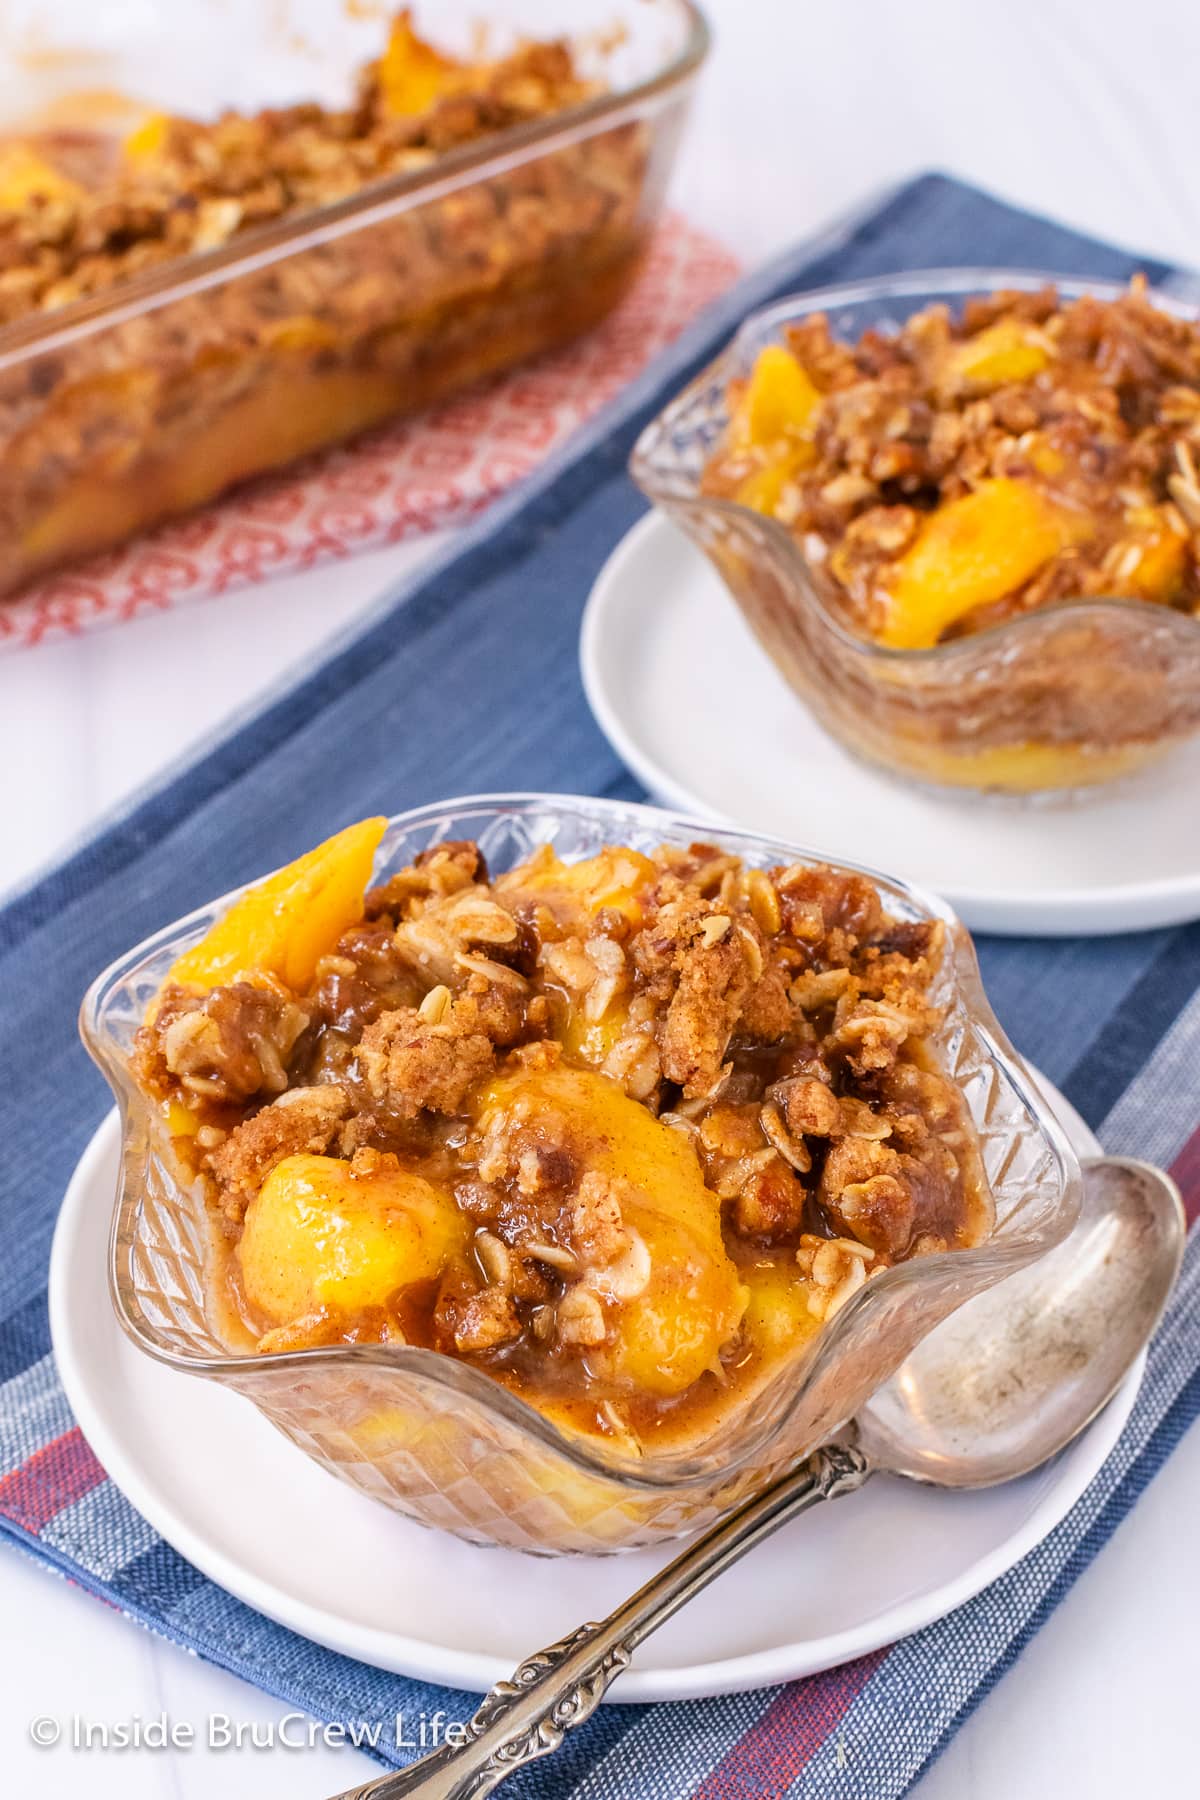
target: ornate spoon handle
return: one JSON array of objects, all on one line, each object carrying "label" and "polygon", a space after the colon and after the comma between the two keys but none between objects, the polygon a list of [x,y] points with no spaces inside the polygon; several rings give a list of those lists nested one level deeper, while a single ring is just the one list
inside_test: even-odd
[{"label": "ornate spoon handle", "polygon": [[466,1728],[467,1742],[444,1746],[403,1771],[385,1775],[338,1796],[334,1800],[481,1800],[517,1769],[557,1749],[567,1732],[590,1716],[615,1678],[628,1666],[635,1647],[721,1573],[794,1516],[818,1503],[858,1489],[872,1472],[864,1456],[852,1445],[832,1444],[818,1450],[779,1481],[729,1513],[602,1622],[587,1624],[522,1662],[511,1679],[493,1686]]}]

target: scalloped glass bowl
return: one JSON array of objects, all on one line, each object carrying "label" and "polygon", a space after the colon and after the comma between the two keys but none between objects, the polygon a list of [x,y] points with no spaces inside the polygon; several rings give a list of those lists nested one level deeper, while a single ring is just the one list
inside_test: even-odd
[{"label": "scalloped glass bowl", "polygon": [[[851,341],[869,327],[896,329],[913,313],[939,301],[957,310],[967,298],[1003,287],[1034,288],[1053,281],[1065,297],[1118,295],[1120,286],[1036,272],[978,268],[909,273],[791,297],[749,316],[728,348],[662,411],[639,437],[629,465],[635,482],[709,555],[754,632],[786,680],[827,731],[855,756],[918,783],[1012,794],[1080,791],[1131,774],[1200,732],[1200,620],[1146,601],[1120,597],[1061,602],[973,635],[923,650],[895,650],[863,639],[839,619],[795,539],[783,525],[735,502],[701,495],[700,475],[727,423],[726,384],[748,373],[761,347],[780,340],[787,325],[820,310],[828,313],[833,334]],[[1157,303],[1186,317],[1196,310],[1156,295]]]},{"label": "scalloped glass bowl", "polygon": [[[984,995],[970,938],[944,903],[870,871],[899,919],[943,919],[950,938],[938,996],[947,1009],[939,1047],[946,1066],[961,1086],[974,1121],[996,1207],[996,1233],[981,1247],[904,1263],[870,1281],[810,1344],[706,1443],[636,1462],[593,1438],[566,1434],[478,1369],[433,1351],[408,1346],[348,1345],[268,1356],[229,1353],[205,1304],[210,1228],[200,1193],[181,1181],[156,1114],[133,1086],[126,1059],[149,1002],[180,950],[197,940],[234,897],[228,894],[141,943],[97,978],[82,1004],[81,1034],[117,1096],[123,1123],[122,1170],[111,1235],[109,1290],[120,1324],[139,1349],[174,1369],[219,1382],[250,1399],[287,1436],[336,1476],[427,1524],[467,1538],[539,1553],[612,1552],[695,1531],[834,1432],[948,1312],[1061,1241],[1077,1216],[1080,1175],[1073,1151],[997,1026]],[[569,861],[615,842],[649,850],[664,842],[716,841],[758,866],[819,859],[786,844],[691,822],[646,807],[552,795],[468,798],[399,815],[390,822],[376,865],[385,874],[444,837],[476,837],[496,872],[548,841]]]}]

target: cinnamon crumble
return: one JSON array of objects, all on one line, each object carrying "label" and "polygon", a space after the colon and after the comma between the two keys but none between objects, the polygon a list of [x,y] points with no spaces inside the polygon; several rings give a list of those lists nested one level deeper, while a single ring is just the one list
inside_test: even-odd
[{"label": "cinnamon crumble", "polygon": [[704,491],[738,501],[779,521],[795,536],[831,605],[857,633],[895,649],[918,649],[974,633],[1059,600],[1111,596],[1154,602],[1190,615],[1200,614],[1200,324],[1155,306],[1138,276],[1120,298],[1060,300],[1056,290],[1006,291],[968,301],[957,319],[943,304],[915,313],[895,334],[869,329],[853,344],[838,341],[820,312],[787,327],[784,343],[764,348],[749,378],[731,390],[731,426],[704,474]]},{"label": "cinnamon crumble", "polygon": [[265,1353],[343,1342],[408,1342],[468,1360],[564,1423],[641,1445],[711,1430],[723,1409],[745,1399],[877,1275],[901,1259],[976,1244],[990,1231],[990,1206],[968,1110],[935,1054],[944,930],[938,922],[893,919],[868,878],[815,865],[754,869],[710,843],[645,855],[619,846],[569,865],[547,848],[493,877],[474,843],[441,843],[363,895],[383,821],[365,821],[250,891],[175,965],[136,1041],[134,1078],[158,1108],[181,1165],[206,1191],[221,1244],[217,1282],[231,1333]]}]

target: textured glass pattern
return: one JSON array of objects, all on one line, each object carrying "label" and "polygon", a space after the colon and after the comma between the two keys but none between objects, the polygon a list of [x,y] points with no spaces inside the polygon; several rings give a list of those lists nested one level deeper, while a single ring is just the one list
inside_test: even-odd
[{"label": "textured glass pattern", "polygon": [[[120,1322],[139,1349],[180,1370],[221,1382],[247,1396],[296,1444],[340,1477],[411,1516],[469,1539],[543,1553],[616,1551],[698,1529],[774,1472],[830,1435],[952,1309],[1062,1239],[1078,1206],[1079,1172],[1072,1150],[1004,1039],[985,1001],[969,936],[943,903],[870,871],[897,918],[945,920],[951,939],[937,997],[947,1008],[939,1049],[967,1098],[995,1202],[997,1230],[984,1247],[904,1263],[869,1282],[737,1418],[724,1420],[714,1443],[635,1462],[590,1439],[568,1436],[475,1368],[425,1349],[378,1345],[342,1346],[263,1357],[229,1354],[204,1308],[207,1224],[200,1195],[181,1183],[153,1113],[132,1085],[125,1063],[136,1031],[171,962],[229,905],[229,895],[148,939],[98,978],[83,1003],[82,1035],[118,1095],[125,1124],[122,1177],[115,1208],[109,1283]],[[398,816],[389,825],[376,866],[386,874],[441,838],[476,837],[497,872],[548,841],[569,861],[616,842],[647,850],[665,842],[716,841],[758,866],[820,859],[793,846],[691,822],[648,808],[559,795],[471,798]]]}]

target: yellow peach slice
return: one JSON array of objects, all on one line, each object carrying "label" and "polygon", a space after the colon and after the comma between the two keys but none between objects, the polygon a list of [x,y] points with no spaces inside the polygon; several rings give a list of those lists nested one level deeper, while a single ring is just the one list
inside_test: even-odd
[{"label": "yellow peach slice", "polygon": [[796,1349],[820,1330],[821,1322],[808,1303],[810,1288],[793,1261],[767,1260],[742,1269],[742,1277],[750,1293],[744,1321],[745,1335],[765,1360],[778,1358]]},{"label": "yellow peach slice", "polygon": [[159,111],[147,112],[126,136],[122,145],[124,157],[136,163],[148,162],[160,155],[167,143],[170,131],[171,121],[169,114]]},{"label": "yellow peach slice", "polygon": [[206,990],[252,975],[276,977],[294,991],[303,991],[311,981],[320,957],[330,952],[340,936],[361,917],[364,893],[387,820],[379,816],[348,827],[243,894],[196,945],[182,954],[169,971],[169,981]]},{"label": "yellow peach slice", "polygon": [[463,65],[446,56],[417,35],[412,27],[410,14],[406,9],[394,20],[385,52],[378,65],[378,76],[386,113],[395,118],[417,116],[429,109],[437,99],[462,85],[464,73]]},{"label": "yellow peach slice", "polygon": [[767,516],[773,516],[777,510],[784,490],[797,474],[817,460],[815,445],[802,441],[787,452],[742,479],[735,491],[734,497],[739,503]]},{"label": "yellow peach slice", "polygon": [[732,436],[737,445],[763,448],[807,428],[821,399],[820,392],[796,357],[781,345],[767,345],[757,356],[750,376],[736,408],[732,424]]},{"label": "yellow peach slice", "polygon": [[273,1168],[248,1208],[237,1252],[245,1294],[251,1305],[274,1324],[285,1324],[323,1307],[348,1315],[381,1304],[410,1283],[438,1276],[467,1243],[470,1227],[450,1195],[423,1178],[403,1170],[386,1170],[367,1176],[352,1176],[348,1161],[324,1156],[294,1155]]},{"label": "yellow peach slice", "polygon": [[338,342],[338,333],[331,323],[309,314],[294,314],[265,325],[260,334],[262,341],[280,350],[313,351],[331,348]]},{"label": "yellow peach slice", "polygon": [[573,1006],[563,1024],[560,1035],[563,1046],[569,1056],[596,1066],[602,1065],[628,1026],[628,1006],[616,1000],[610,1003],[601,1019],[593,1021],[588,1019],[582,1008]]},{"label": "yellow peach slice", "polygon": [[1182,586],[1187,566],[1188,538],[1180,534],[1160,507],[1144,507],[1126,515],[1132,527],[1129,536],[1120,540],[1110,553],[1110,565],[1114,570],[1113,591],[1118,597],[1126,595],[1154,602],[1169,603]]},{"label": "yellow peach slice", "polygon": [[606,1289],[603,1270],[594,1278],[609,1319],[610,1339],[602,1363],[607,1372],[641,1392],[667,1396],[682,1391],[718,1363],[720,1352],[737,1331],[747,1298],[722,1240],[719,1198],[707,1187],[690,1139],[660,1121],[607,1078],[595,1072],[561,1067],[506,1076],[488,1085],[481,1098],[479,1122],[485,1132],[517,1107],[534,1119],[552,1144],[568,1146],[580,1170],[597,1172],[618,1186],[624,1225],[639,1237],[650,1262],[643,1287],[626,1299]]},{"label": "yellow peach slice", "polygon": [[951,374],[975,387],[994,387],[1027,380],[1049,366],[1052,356],[1051,346],[1033,324],[1007,317],[953,346],[946,360]]},{"label": "yellow peach slice", "polygon": [[879,641],[896,649],[915,649],[934,645],[948,626],[976,608],[999,600],[1023,584],[1057,552],[1091,534],[1092,521],[1059,505],[1030,484],[1012,478],[1000,477],[981,482],[971,493],[942,505],[928,517],[913,544],[886,574],[881,584],[886,610]]},{"label": "yellow peach slice", "polygon": [[200,1122],[196,1114],[179,1099],[169,1099],[161,1104],[161,1113],[169,1136],[193,1137],[200,1127]]},{"label": "yellow peach slice", "polygon": [[34,200],[72,200],[81,193],[80,187],[57,169],[31,146],[18,140],[0,146],[0,211],[19,212],[26,210]]},{"label": "yellow peach slice", "polygon": [[548,851],[535,857],[530,864],[509,876],[501,876],[495,884],[498,894],[527,893],[566,923],[584,922],[607,908],[621,912],[637,927],[643,916],[638,894],[657,879],[659,871],[650,858],[625,847],[608,847],[591,857],[569,865]]}]

